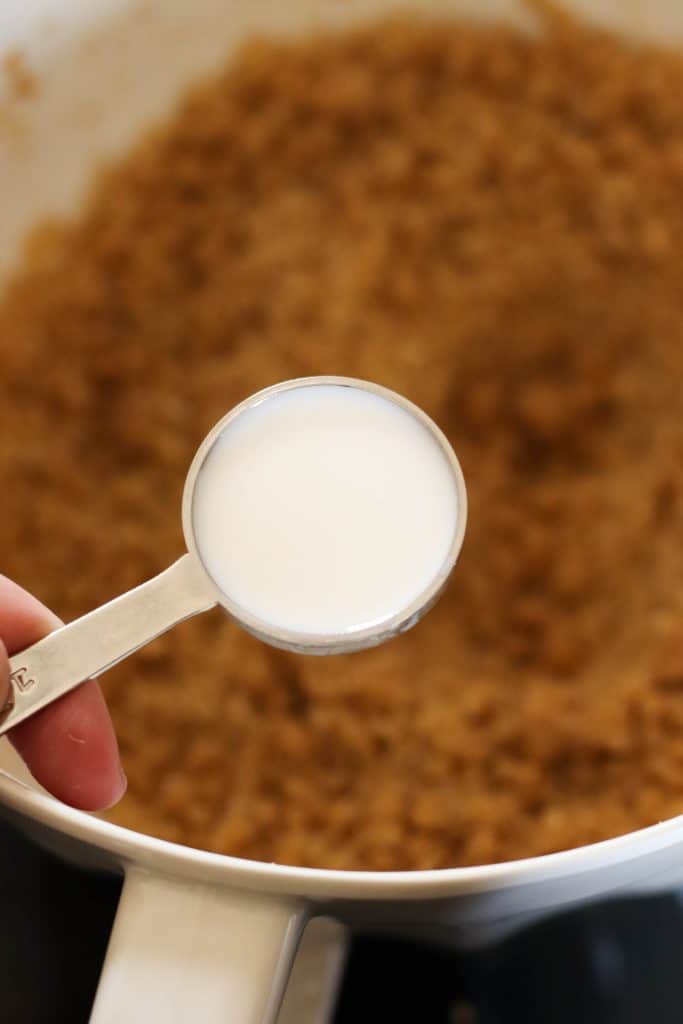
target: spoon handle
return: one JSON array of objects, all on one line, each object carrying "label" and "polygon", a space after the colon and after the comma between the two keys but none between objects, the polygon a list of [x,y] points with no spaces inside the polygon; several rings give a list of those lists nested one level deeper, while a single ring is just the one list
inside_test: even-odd
[{"label": "spoon handle", "polygon": [[94,678],[179,622],[217,604],[203,571],[190,554],[185,554],[169,568],[150,580],[55,631],[10,659],[10,696],[1,714],[0,735],[89,678]]}]

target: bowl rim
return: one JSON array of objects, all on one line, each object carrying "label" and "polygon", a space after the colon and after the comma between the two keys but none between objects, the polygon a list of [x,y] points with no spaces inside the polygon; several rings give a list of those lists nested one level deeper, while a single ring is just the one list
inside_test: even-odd
[{"label": "bowl rim", "polygon": [[134,831],[100,817],[64,804],[0,769],[0,803],[28,822],[39,825],[59,837],[67,837],[101,853],[111,869],[113,864],[124,871],[135,866],[157,873],[236,888],[316,900],[432,900],[549,882],[636,860],[648,853],[654,853],[683,840],[683,815],[616,837],[554,853],[485,865],[410,871],[355,871],[300,867],[250,860],[189,847]]}]

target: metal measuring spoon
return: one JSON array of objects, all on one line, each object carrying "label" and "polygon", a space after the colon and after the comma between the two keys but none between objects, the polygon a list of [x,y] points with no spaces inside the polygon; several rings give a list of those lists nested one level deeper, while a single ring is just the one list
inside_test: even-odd
[{"label": "metal measuring spoon", "polygon": [[[309,654],[330,654],[352,652],[377,645],[411,628],[434,603],[442,591],[455,564],[463,542],[466,519],[466,493],[462,471],[447,439],[426,414],[406,399],[375,384],[342,377],[313,377],[285,382],[259,392],[235,407],[214,427],[196,452],[186,479],[182,503],[182,523],[188,552],[161,574],[52,633],[10,659],[10,697],[3,712],[0,735],[83,682],[96,677],[179,622],[218,605],[243,628],[265,642],[282,649]],[[200,554],[195,530],[194,503],[196,485],[207,459],[218,439],[246,412],[286,392],[319,385],[355,389],[383,398],[409,413],[429,433],[441,451],[450,470],[458,508],[452,539],[443,562],[428,584],[414,600],[380,621],[339,633],[309,633],[274,625],[253,615],[216,583]]]}]

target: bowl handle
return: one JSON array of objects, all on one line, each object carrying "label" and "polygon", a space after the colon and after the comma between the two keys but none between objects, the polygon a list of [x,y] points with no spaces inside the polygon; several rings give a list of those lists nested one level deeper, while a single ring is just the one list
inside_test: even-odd
[{"label": "bowl handle", "polygon": [[147,1024],[151,1021],[163,1021],[167,1024],[270,1024],[276,1019],[297,946],[309,913],[305,905],[292,899],[168,877],[131,867],[127,872],[91,1016],[91,1024]]}]

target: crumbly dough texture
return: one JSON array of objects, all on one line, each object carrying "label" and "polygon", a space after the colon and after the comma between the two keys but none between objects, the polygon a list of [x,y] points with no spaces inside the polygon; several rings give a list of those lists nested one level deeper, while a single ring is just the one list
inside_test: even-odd
[{"label": "crumbly dough texture", "polygon": [[378,650],[329,660],[288,656],[253,641],[216,612],[182,625],[102,679],[119,733],[130,790],[110,819],[182,843],[269,861],[347,869],[416,869],[480,863],[559,850],[620,833],[683,812],[683,60],[551,18],[538,39],[507,29],[403,21],[297,44],[255,42],[221,75],[188,97],[175,116],[100,181],[78,221],[37,234],[0,310],[3,398],[0,408],[3,568],[69,619],[153,575],[181,553],[180,499],[185,472],[199,440],[232,405],[260,387],[299,375],[331,373],[374,379],[411,397],[443,426],[463,462],[471,502],[469,536],[448,593],[417,629]]}]

